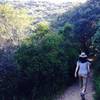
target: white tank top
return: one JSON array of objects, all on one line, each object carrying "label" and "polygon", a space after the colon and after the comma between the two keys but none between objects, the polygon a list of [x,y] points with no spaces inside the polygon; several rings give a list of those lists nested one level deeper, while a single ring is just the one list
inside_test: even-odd
[{"label": "white tank top", "polygon": [[88,74],[88,70],[89,62],[82,63],[78,61],[77,63],[79,67],[79,74]]}]

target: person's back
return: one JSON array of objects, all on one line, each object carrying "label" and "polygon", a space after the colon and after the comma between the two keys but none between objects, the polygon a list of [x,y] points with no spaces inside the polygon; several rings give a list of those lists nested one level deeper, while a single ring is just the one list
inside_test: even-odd
[{"label": "person's back", "polygon": [[88,61],[83,63],[78,61],[79,62],[77,62],[79,66],[79,70],[78,74],[81,75],[81,74],[86,75],[88,74],[88,66],[89,62]]}]

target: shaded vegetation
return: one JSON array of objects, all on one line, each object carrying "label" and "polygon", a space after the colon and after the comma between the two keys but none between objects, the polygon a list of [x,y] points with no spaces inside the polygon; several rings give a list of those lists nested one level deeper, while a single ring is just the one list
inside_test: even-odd
[{"label": "shaded vegetation", "polygon": [[[27,83],[29,84],[33,83],[32,84],[32,87],[28,86],[31,89],[29,93],[30,95],[30,92],[34,91],[33,94],[33,98],[38,100],[39,99],[43,100],[43,97],[48,96],[46,97],[51,96],[51,97],[58,92],[69,86],[74,80],[73,74],[75,65],[74,64],[76,60],[77,53],[77,49],[75,49],[73,44],[67,44],[68,42],[66,41],[71,41],[69,37],[71,31],[72,31],[71,27],[73,26],[65,26],[62,34],[55,33],[51,31],[43,25],[42,28],[43,29],[39,28],[41,30],[37,30],[35,37],[33,32],[33,35],[27,40],[26,39],[24,44],[24,41],[21,47],[20,47],[16,53],[16,58],[19,65],[19,71],[23,72],[24,73],[26,78],[31,80],[31,83]],[[40,37],[43,32],[44,34],[46,29],[47,30],[49,31],[41,37]],[[24,86],[20,87],[21,90],[21,88],[26,90],[25,87],[27,87],[27,84]],[[28,45],[26,45],[26,41],[29,42],[27,41],[31,39],[31,43],[30,41]],[[68,36],[64,36],[65,32],[69,33],[68,34]],[[43,24],[39,25],[39,27]],[[25,82],[21,84],[25,84]],[[35,40],[36,44],[34,42]],[[40,34],[39,36],[37,35]],[[67,45],[68,47],[65,46]],[[18,85],[20,86],[20,84]],[[37,39],[38,38],[40,39]]]},{"label": "shaded vegetation", "polygon": [[94,80],[96,93],[95,96],[95,100],[99,100],[100,98],[100,65],[99,67],[100,61],[99,62],[100,56],[100,41],[99,43],[100,39],[100,20],[97,24],[98,28],[93,38],[93,43],[97,48],[98,53],[97,54],[97,59],[94,66],[95,67],[94,70]]}]

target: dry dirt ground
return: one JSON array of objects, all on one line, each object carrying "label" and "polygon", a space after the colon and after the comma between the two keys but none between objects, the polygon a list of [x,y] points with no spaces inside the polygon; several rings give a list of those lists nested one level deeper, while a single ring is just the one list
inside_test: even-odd
[{"label": "dry dirt ground", "polygon": [[[77,83],[67,89],[64,93],[63,95],[57,97],[55,100],[82,100],[80,96],[80,91],[79,84]],[[93,97],[93,96],[95,93],[93,89],[93,84],[92,79],[93,79],[91,74],[88,80],[87,91],[85,96],[85,100],[94,100]]]}]

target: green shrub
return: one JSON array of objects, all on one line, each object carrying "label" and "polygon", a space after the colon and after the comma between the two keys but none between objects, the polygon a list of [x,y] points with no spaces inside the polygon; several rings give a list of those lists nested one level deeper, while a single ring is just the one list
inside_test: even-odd
[{"label": "green shrub", "polygon": [[[22,76],[26,79],[22,81],[18,86],[23,94],[24,94],[25,97],[26,92],[22,90],[29,90],[29,93],[27,93],[27,97],[30,93],[32,94],[34,99],[37,100],[37,99],[41,100],[41,99],[43,100],[44,97],[53,97],[51,96],[59,92],[67,87],[73,82],[73,78],[74,64],[75,59],[77,50],[74,48],[68,46],[68,49],[65,49],[66,46],[63,46],[64,41],[64,37],[63,34],[59,34],[49,31],[40,38],[35,38],[35,36],[32,36],[25,41],[23,43],[21,47],[17,50],[16,55],[16,60],[18,64],[18,70],[22,73],[24,73],[24,76]],[[36,33],[41,34],[41,30]],[[46,30],[46,29],[42,27],[42,32],[43,34],[43,29]],[[25,84],[23,85],[19,86],[21,85],[20,84]],[[30,82],[27,81],[31,80],[30,81]],[[28,83],[28,84],[25,83],[29,82]],[[37,34],[36,37],[38,36]],[[34,42],[35,40],[35,44]],[[45,28],[45,25],[44,26]]]},{"label": "green shrub", "polygon": [[96,91],[95,100],[100,100],[100,76],[97,77],[96,75],[95,80],[95,89]]},{"label": "green shrub", "polygon": [[[95,95],[95,100],[100,100],[100,51],[99,53],[100,47],[100,27],[97,27],[97,31],[92,39],[93,43],[96,47],[97,49],[97,59],[95,63],[94,72],[94,78],[95,90],[96,94]],[[100,26],[100,20],[97,24],[97,26]]]}]

